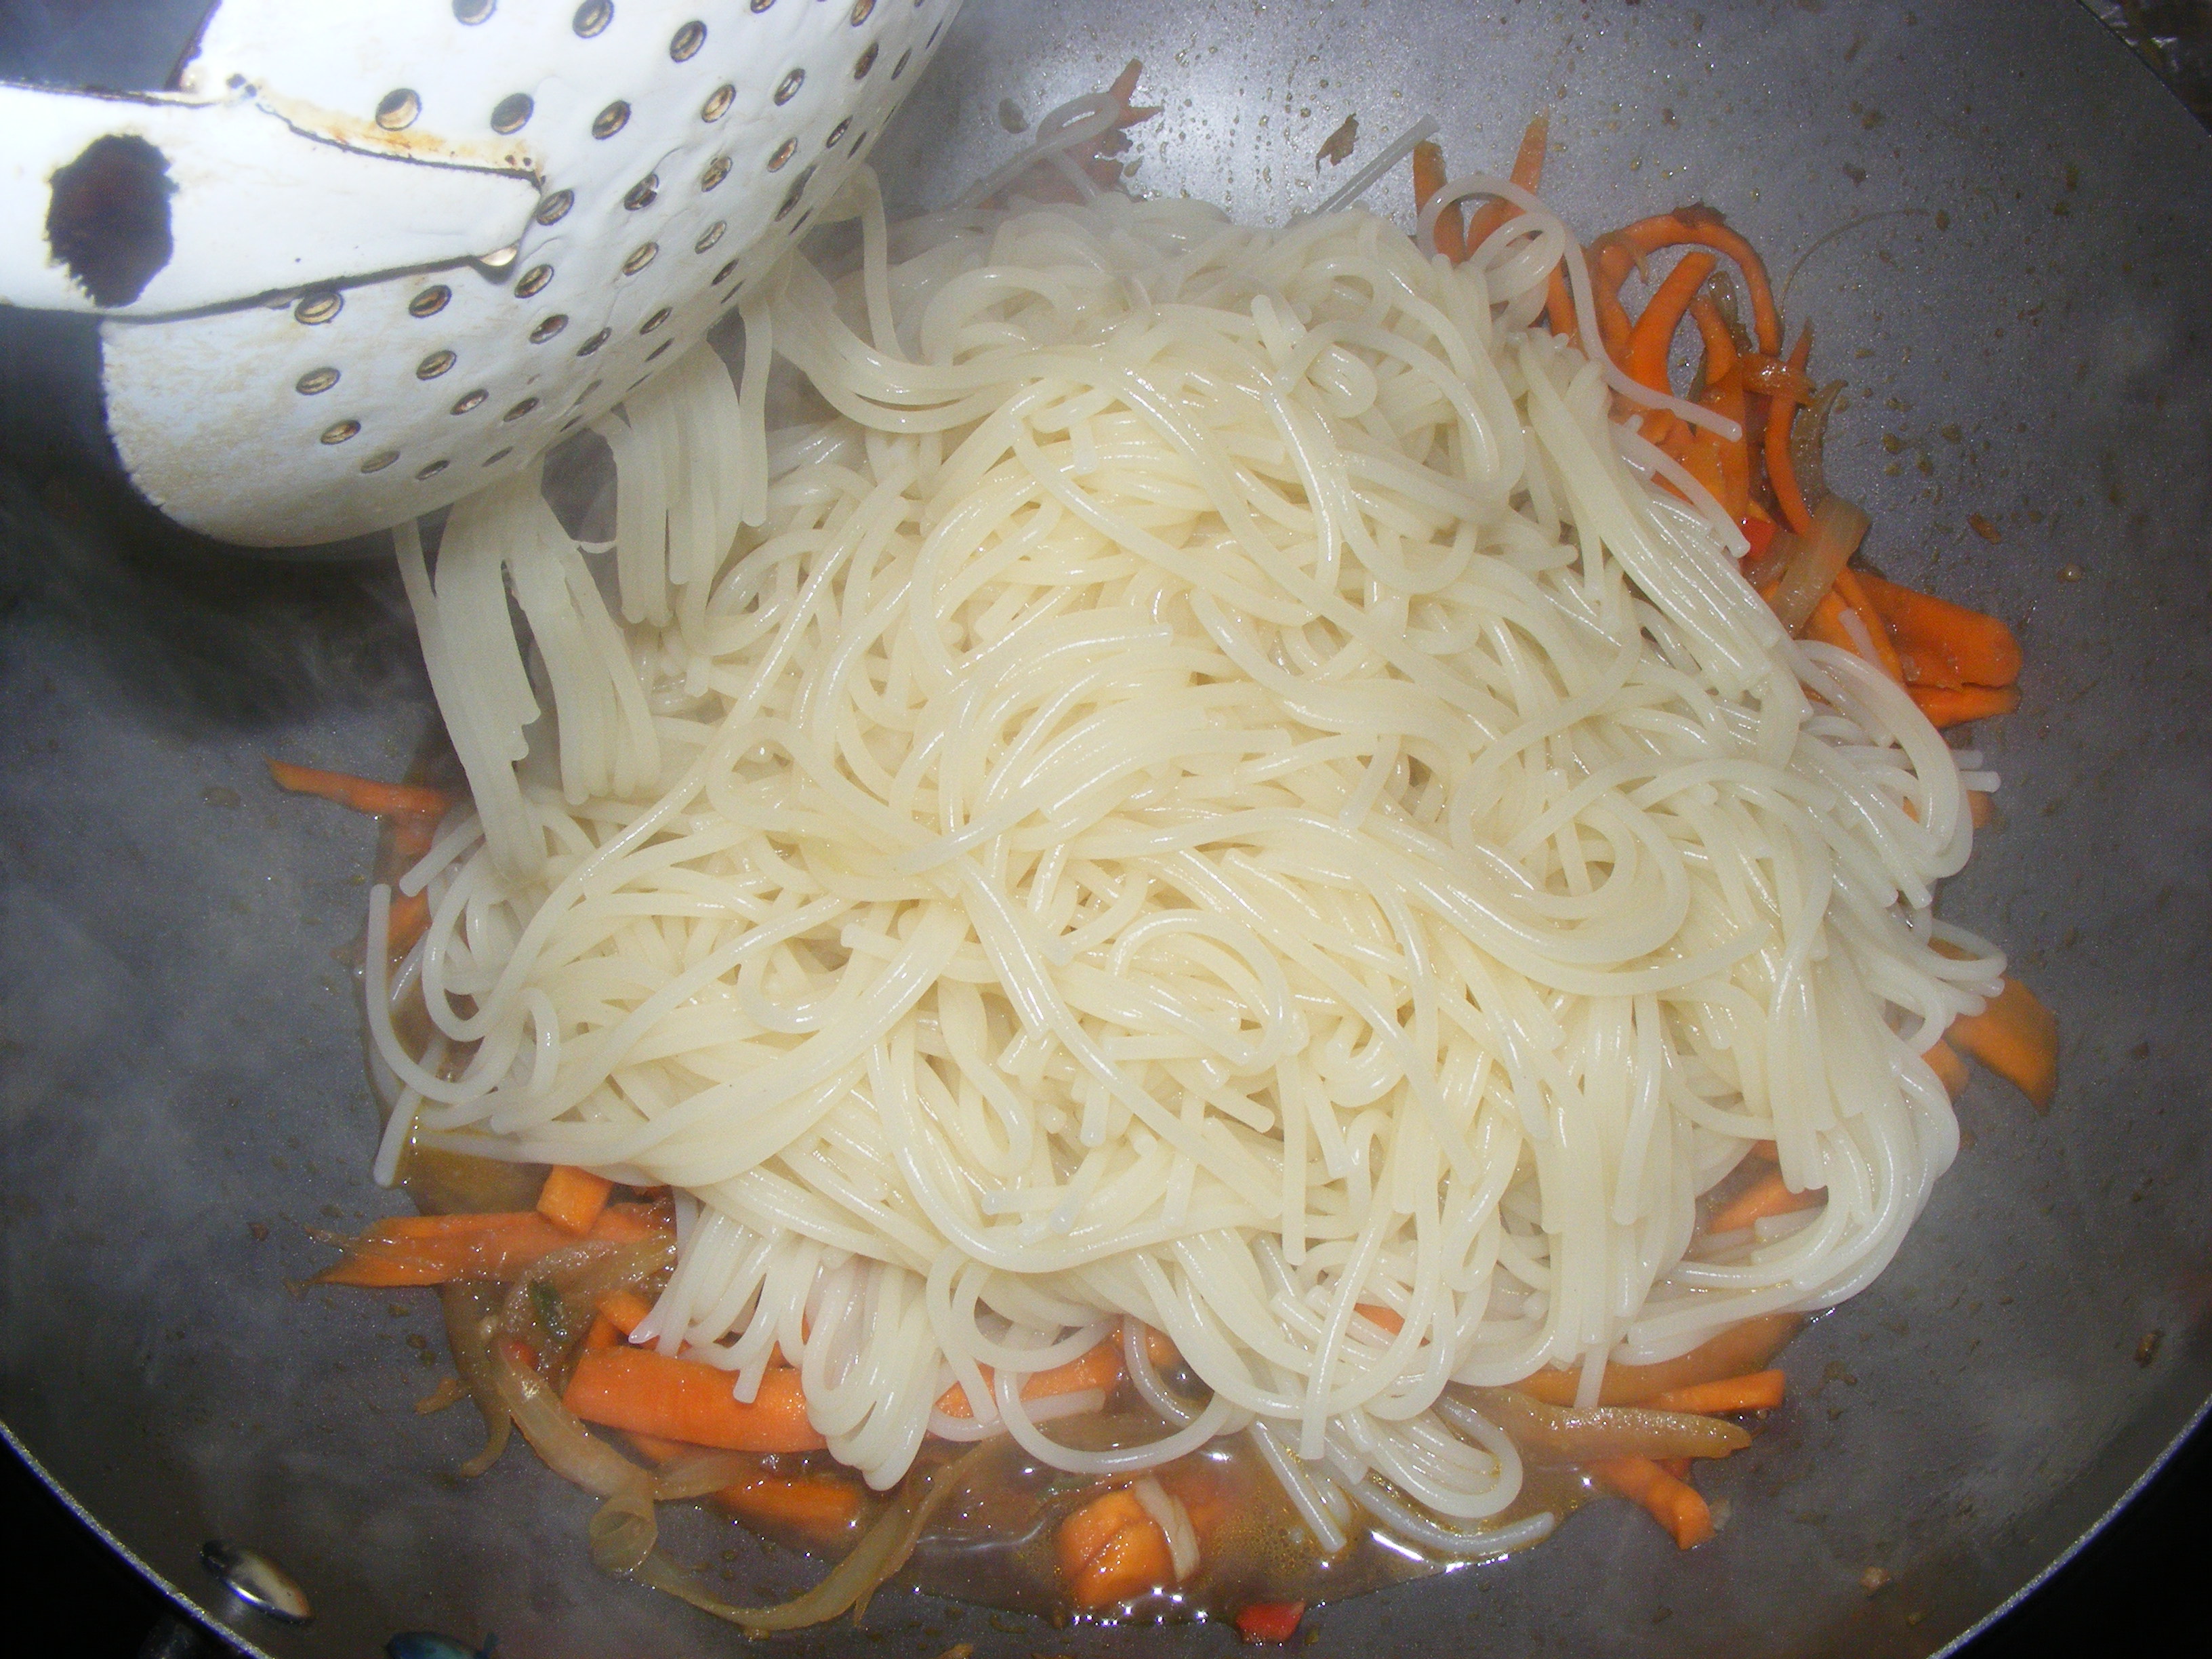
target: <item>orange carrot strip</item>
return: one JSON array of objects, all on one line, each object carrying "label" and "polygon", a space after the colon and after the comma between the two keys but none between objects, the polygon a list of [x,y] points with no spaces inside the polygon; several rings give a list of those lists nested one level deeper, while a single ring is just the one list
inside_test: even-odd
[{"label": "orange carrot strip", "polygon": [[[1690,1352],[1674,1359],[1648,1365],[1607,1364],[1603,1376],[1598,1403],[1607,1406],[1641,1404],[1664,1391],[1762,1368],[1803,1325],[1802,1316],[1789,1314],[1759,1316],[1731,1326]],[[1510,1385],[1517,1390],[1548,1403],[1564,1407],[1576,1403],[1579,1370],[1547,1368]]]},{"label": "orange carrot strip", "polygon": [[1862,584],[1862,574],[1847,565],[1838,572],[1832,592],[1860,620],[1875,652],[1876,663],[1892,680],[1902,684],[1906,678],[1885,616],[1870,600]]},{"label": "orange carrot strip", "polygon": [[556,1165],[550,1170],[537,1202],[537,1212],[572,1234],[587,1234],[606,1206],[612,1189],[612,1182],[576,1166]]},{"label": "orange carrot strip", "polygon": [[1996,815],[1993,796],[1989,791],[1968,790],[1967,796],[1969,816],[1972,827],[1978,830],[1989,827],[1995,820]]},{"label": "orange carrot strip", "polygon": [[1175,1582],[1171,1551],[1164,1531],[1130,1491],[1121,1488],[1106,1493],[1080,1508],[1061,1522],[1054,1540],[1062,1580],[1075,1607],[1086,1609],[1103,1607]]},{"label": "orange carrot strip", "polygon": [[1730,1378],[1725,1378],[1660,1393],[1646,1402],[1652,1409],[1702,1414],[1717,1414],[1771,1409],[1782,1404],[1787,1379],[1782,1370],[1771,1369]]},{"label": "orange carrot strip", "polygon": [[2021,1090],[2039,1109],[2048,1109],[2055,1091],[2058,1055],[2058,1028],[2055,1015],[2020,981],[2008,975],[1999,995],[1979,1014],[1960,1016],[1948,1031],[1946,1039]]},{"label": "orange carrot strip", "polygon": [[[710,1500],[751,1524],[779,1526],[798,1530],[813,1541],[828,1541],[856,1526],[866,1504],[862,1492],[854,1482],[832,1475],[783,1476],[764,1474],[749,1475],[709,1494]],[[654,1436],[632,1432],[628,1437],[650,1460],[663,1466],[702,1449]]]},{"label": "orange carrot strip", "polygon": [[1759,1178],[1714,1214],[1707,1230],[1713,1233],[1730,1232],[1752,1226],[1759,1220],[1818,1206],[1825,1202],[1825,1189],[1815,1188],[1799,1193],[1790,1190],[1778,1168]]},{"label": "orange carrot strip", "polygon": [[1610,234],[1646,258],[1668,246],[1695,245],[1711,248],[1733,259],[1744,272],[1752,299],[1754,332],[1764,352],[1779,353],[1782,336],[1781,321],[1764,264],[1750,243],[1730,228],[1718,211],[1699,204],[1638,222]]},{"label": "orange carrot strip", "polygon": [[1546,315],[1547,326],[1553,334],[1564,337],[1571,345],[1578,342],[1579,330],[1574,304],[1563,264],[1554,266],[1547,278]]},{"label": "orange carrot strip", "polygon": [[[1540,113],[1527,126],[1510,174],[1511,182],[1531,193],[1539,188],[1548,136],[1548,117]],[[1492,199],[1470,214],[1464,236],[1465,252],[1472,254],[1493,232],[1522,212],[1517,206],[1504,199]]]},{"label": "orange carrot strip", "polygon": [[1949,1095],[1955,1098],[1966,1087],[1969,1080],[1969,1074],[1964,1060],[1947,1042],[1939,1040],[1922,1054],[1922,1057],[1936,1073]]},{"label": "orange carrot strip", "polygon": [[1741,434],[1733,442],[1715,438],[1721,447],[1723,488],[1717,497],[1730,517],[1741,523],[1749,514],[1752,464],[1746,421],[1747,410],[1740,364],[1734,361],[1715,380],[1708,357],[1708,384],[1701,400],[1702,404],[1736,423]]},{"label": "orange carrot strip", "polygon": [[600,1297],[597,1304],[597,1314],[605,1319],[626,1339],[652,1309],[652,1300],[634,1291],[620,1290]]},{"label": "orange carrot strip", "polygon": [[568,1409],[583,1421],[720,1449],[759,1452],[795,1452],[823,1449],[827,1443],[809,1422],[798,1370],[788,1367],[773,1367],[764,1374],[755,1400],[748,1404],[733,1398],[732,1374],[704,1363],[626,1345],[615,1350],[583,1350],[563,1400]]},{"label": "orange carrot strip", "polygon": [[1356,1310],[1358,1314],[1395,1336],[1403,1329],[1403,1317],[1394,1310],[1381,1304],[1358,1304]]},{"label": "orange carrot strip", "polygon": [[1295,1636],[1304,1610],[1304,1602],[1251,1603],[1234,1614],[1234,1622],[1241,1636],[1249,1643],[1286,1644]]},{"label": "orange carrot strip", "polygon": [[1593,301],[1599,332],[1607,356],[1617,366],[1626,360],[1632,329],[1632,320],[1620,296],[1620,287],[1635,266],[1635,253],[1620,242],[1602,238],[1588,251]]},{"label": "orange carrot strip", "polygon": [[1711,253],[1693,252],[1685,256],[1656,289],[1632,331],[1625,369],[1633,380],[1656,392],[1671,392],[1666,369],[1672,340],[1698,291],[1716,264]]},{"label": "orange carrot strip", "polygon": [[[1796,479],[1789,447],[1789,436],[1798,402],[1790,392],[1778,392],[1771,399],[1765,432],[1764,452],[1770,483],[1786,523],[1796,534],[1809,537],[1814,533],[1814,524]],[[1811,331],[1808,325],[1802,333],[1789,361],[1791,368],[1802,374],[1809,357]]]},{"label": "orange carrot strip", "polygon": [[603,1350],[614,1348],[621,1345],[623,1334],[604,1314],[595,1316],[586,1334],[583,1346],[588,1350]]},{"label": "orange carrot strip", "polygon": [[1698,331],[1705,355],[1705,380],[1709,389],[1736,366],[1738,355],[1731,334],[1715,300],[1701,288],[1690,301],[1690,314]]},{"label": "orange carrot strip", "polygon": [[1863,571],[1856,574],[1868,599],[1890,624],[1909,684],[1951,689],[1968,685],[2005,687],[2016,682],[2021,665],[2021,648],[2008,627],[2000,619],[1911,589]]},{"label": "orange carrot strip", "polygon": [[410,895],[400,894],[393,896],[388,909],[386,950],[394,959],[404,956],[426,931],[430,919],[430,909],[427,894],[418,893]]},{"label": "orange carrot strip", "polygon": [[2017,708],[2021,696],[2016,687],[1995,688],[1976,685],[1951,688],[1908,684],[1908,694],[1933,725],[1941,729],[2008,714]]},{"label": "orange carrot strip", "polygon": [[[441,1284],[461,1279],[509,1279],[540,1257],[579,1242],[576,1236],[533,1212],[397,1217],[376,1223],[366,1234],[346,1243],[347,1256],[315,1276],[313,1282],[384,1288]],[[636,1243],[672,1230],[672,1224],[666,1206],[624,1205],[608,1206],[586,1237],[603,1242]]]},{"label": "orange carrot strip", "polygon": [[[1423,141],[1415,146],[1413,156],[1413,180],[1417,214],[1424,210],[1447,180],[1442,148],[1432,141]],[[1455,265],[1463,260],[1468,251],[1463,231],[1462,209],[1459,204],[1451,204],[1440,212],[1431,234],[1436,249]]]},{"label": "orange carrot strip", "polygon": [[269,758],[265,761],[274,782],[287,791],[315,795],[370,816],[414,815],[438,817],[447,811],[451,802],[442,792],[415,786],[386,783],[353,775],[315,769]]},{"label": "orange carrot strip", "polygon": [[1710,1511],[1703,1498],[1692,1488],[1649,1458],[1625,1457],[1597,1461],[1589,1468],[1606,1486],[1640,1504],[1668,1530],[1680,1548],[1686,1550],[1710,1539],[1714,1534]]},{"label": "orange carrot strip", "polygon": [[[1073,1361],[1053,1369],[1031,1374],[1024,1382],[1020,1396],[1025,1401],[1053,1397],[1093,1389],[1110,1392],[1121,1381],[1122,1371],[1118,1341],[1103,1340]],[[951,1418],[969,1418],[973,1413],[963,1386],[955,1382],[938,1400],[935,1408]],[[993,1381],[992,1367],[981,1366],[986,1384]]]},{"label": "orange carrot strip", "polygon": [[1163,1332],[1148,1325],[1140,1325],[1141,1340],[1147,1359],[1156,1369],[1181,1364],[1180,1352],[1174,1341]]},{"label": "orange carrot strip", "polygon": [[410,864],[428,853],[436,840],[437,819],[426,813],[411,813],[392,817],[391,828],[392,855],[404,864]]}]

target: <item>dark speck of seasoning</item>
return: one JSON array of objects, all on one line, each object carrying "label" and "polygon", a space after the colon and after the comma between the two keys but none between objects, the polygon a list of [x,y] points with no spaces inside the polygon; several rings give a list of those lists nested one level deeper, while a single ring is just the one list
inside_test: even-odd
[{"label": "dark speck of seasoning", "polygon": [[400,1303],[387,1304],[386,1310],[387,1316],[394,1318],[404,1318],[409,1316],[410,1310],[406,1304]]},{"label": "dark speck of seasoning", "polygon": [[270,1237],[270,1229],[266,1224],[258,1222],[252,1222],[247,1224],[250,1237],[257,1243],[264,1241]]},{"label": "dark speck of seasoning", "polygon": [[1868,175],[1865,169],[1850,163],[1843,164],[1842,171],[1856,185],[1863,184]]},{"label": "dark speck of seasoning", "polygon": [[1316,170],[1324,160],[1333,167],[1340,165],[1352,155],[1358,138],[1358,117],[1353,114],[1346,117],[1341,125],[1325,139],[1316,152]]},{"label": "dark speck of seasoning", "polygon": [[1881,1590],[1891,1582],[1892,1575],[1885,1569],[1878,1565],[1869,1565],[1859,1576],[1859,1583],[1863,1591],[1870,1595]]},{"label": "dark speck of seasoning", "polygon": [[427,1349],[428,1343],[428,1338],[420,1333],[410,1333],[405,1339],[407,1346],[419,1352]]},{"label": "dark speck of seasoning", "polygon": [[201,792],[201,799],[210,806],[227,809],[237,808],[241,803],[241,799],[236,791],[222,785],[210,785]]},{"label": "dark speck of seasoning", "polygon": [[1996,526],[1984,515],[1978,513],[1968,515],[1968,524],[1975,533],[1985,541],[1994,544],[2002,542],[2001,533]]},{"label": "dark speck of seasoning", "polygon": [[2143,1334],[2134,1352],[2134,1362],[2139,1367],[2148,1368],[2154,1360],[2162,1341],[2163,1331],[2155,1328]]},{"label": "dark speck of seasoning", "polygon": [[1883,124],[1886,118],[1879,109],[1868,109],[1861,118],[1861,125],[1863,129],[1871,131]]},{"label": "dark speck of seasoning", "polygon": [[2057,574],[2057,579],[2063,582],[2074,583],[2082,580],[2085,573],[2078,564],[2069,563],[2060,568]]},{"label": "dark speck of seasoning", "polygon": [[1946,210],[1938,209],[1934,216],[1934,223],[1938,232],[1948,231],[1950,222],[1950,216]]},{"label": "dark speck of seasoning", "polygon": [[2069,217],[2071,213],[2071,204],[2066,201],[2063,199],[2053,203],[2051,210],[2055,216]]}]

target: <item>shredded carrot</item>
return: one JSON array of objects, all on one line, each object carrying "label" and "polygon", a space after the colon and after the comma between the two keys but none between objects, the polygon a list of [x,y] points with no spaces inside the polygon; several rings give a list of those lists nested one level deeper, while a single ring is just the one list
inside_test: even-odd
[{"label": "shredded carrot", "polygon": [[1579,337],[1579,327],[1571,290],[1563,265],[1555,265],[1548,276],[1546,319],[1550,331],[1571,344],[1577,343]]},{"label": "shredded carrot", "polygon": [[[1512,184],[1532,193],[1539,188],[1548,137],[1548,117],[1540,112],[1527,126],[1510,174]],[[1492,199],[1470,214],[1462,240],[1466,255],[1474,253],[1492,234],[1522,212],[1516,204],[1503,199]]]},{"label": "shredded carrot", "polygon": [[1181,1364],[1181,1355],[1176,1345],[1163,1332],[1151,1326],[1139,1324],[1140,1338],[1147,1359],[1157,1369]]},{"label": "shredded carrot", "polygon": [[584,1347],[588,1350],[602,1350],[613,1348],[621,1346],[623,1334],[602,1313],[594,1316],[584,1339]]},{"label": "shredded carrot", "polygon": [[1638,383],[1662,393],[1671,392],[1666,369],[1671,343],[1693,298],[1717,264],[1711,253],[1693,252],[1685,256],[1655,290],[1642,315],[1633,325],[1624,368]]},{"label": "shredded carrot", "polygon": [[1753,1225],[1757,1221],[1814,1207],[1825,1202],[1825,1189],[1815,1188],[1796,1193],[1789,1188],[1778,1168],[1756,1180],[1713,1215],[1707,1230],[1714,1234],[1733,1231]]},{"label": "shredded carrot", "polygon": [[357,775],[307,768],[267,757],[266,763],[273,781],[286,791],[316,795],[367,815],[442,817],[451,802],[442,792],[415,786],[386,783]]},{"label": "shredded carrot", "polygon": [[[1431,140],[1417,143],[1413,153],[1413,181],[1417,214],[1425,210],[1447,179],[1442,148]],[[1466,257],[1462,207],[1457,203],[1448,204],[1438,215],[1432,233],[1436,250],[1455,265]]]},{"label": "shredded carrot", "polygon": [[1061,1522],[1054,1540],[1060,1570],[1071,1601],[1080,1609],[1103,1607],[1175,1582],[1171,1551],[1165,1534],[1139,1500],[1124,1487],[1094,1498]]},{"label": "shredded carrot", "polygon": [[1709,1508],[1695,1490],[1650,1458],[1625,1457],[1597,1461],[1590,1466],[1593,1473],[1610,1488],[1640,1504],[1667,1528],[1680,1548],[1686,1550],[1710,1539],[1714,1532]]},{"label": "shredded carrot", "polygon": [[387,912],[386,951],[394,958],[404,957],[427,930],[431,915],[427,894],[418,893],[411,895],[395,895]]},{"label": "shredded carrot", "polygon": [[2055,1091],[2058,1056],[2058,1027],[2055,1016],[2021,981],[2008,975],[2001,992],[1981,1013],[1959,1017],[1948,1031],[1946,1039],[2022,1091],[2039,1110],[2049,1108]]},{"label": "shredded carrot", "polygon": [[1240,1634],[1249,1642],[1276,1644],[1287,1643],[1295,1636],[1305,1606],[1301,1602],[1253,1603],[1237,1611],[1233,1620]]},{"label": "shredded carrot", "polygon": [[[854,1482],[832,1475],[791,1475],[750,1474],[709,1494],[709,1499],[750,1524],[776,1526],[797,1531],[813,1542],[830,1542],[855,1528],[865,1509],[865,1496]],[[628,1437],[639,1450],[655,1463],[665,1465],[703,1449],[657,1436],[633,1431]]]},{"label": "shredded carrot", "polygon": [[1935,726],[1941,729],[2011,713],[2019,706],[2020,695],[2016,687],[1996,688],[1977,685],[1952,688],[1910,684],[1907,689],[1911,698]]},{"label": "shredded carrot", "polygon": [[1736,366],[1738,356],[1733,337],[1715,300],[1701,287],[1690,301],[1690,315],[1698,329],[1705,355],[1704,377],[1709,389]]},{"label": "shredded carrot", "polygon": [[757,1452],[795,1452],[823,1449],[827,1443],[809,1420],[798,1370],[788,1367],[772,1367],[763,1375],[754,1401],[742,1403],[732,1395],[732,1374],[704,1363],[627,1345],[612,1350],[584,1350],[563,1398],[568,1408],[583,1421],[716,1449]]},{"label": "shredded carrot", "polygon": [[587,1170],[574,1166],[556,1165],[550,1170],[537,1202],[537,1212],[573,1234],[587,1234],[605,1206],[612,1190],[612,1182]]},{"label": "shredded carrot", "polygon": [[1753,1143],[1746,1155],[1750,1158],[1759,1159],[1771,1164],[1778,1161],[1778,1152],[1776,1143],[1771,1139],[1763,1139]]},{"label": "shredded carrot", "polygon": [[1875,664],[1893,680],[1902,684],[1906,678],[1884,615],[1871,603],[1862,585],[1861,574],[1847,564],[1837,573],[1832,592],[1849,611],[1857,616],[1875,653]]},{"label": "shredded carrot", "polygon": [[1969,1077],[1965,1061],[1948,1042],[1940,1039],[1921,1055],[1935,1072],[1948,1094],[1954,1098],[1966,1087]]},{"label": "shredded carrot", "polygon": [[1856,573],[1867,598],[1890,625],[1908,683],[1928,687],[2009,686],[2017,680],[2021,665],[2020,647],[2009,628],[2002,620],[1863,572]]},{"label": "shredded carrot", "polygon": [[1593,301],[1599,332],[1607,356],[1618,366],[1626,356],[1632,330],[1632,320],[1620,296],[1620,287],[1637,264],[1634,252],[1620,242],[1601,237],[1588,252]]},{"label": "shredded carrot", "polygon": [[[1098,1344],[1074,1360],[1058,1367],[1032,1374],[1024,1382],[1020,1395],[1024,1401],[1048,1398],[1093,1389],[1110,1393],[1121,1379],[1122,1369],[1118,1341],[1109,1340]],[[965,1419],[973,1415],[964,1389],[956,1382],[937,1400],[936,1409],[950,1417]],[[992,1368],[981,1367],[987,1385],[993,1380]]]},{"label": "shredded carrot", "polygon": [[1784,1371],[1771,1369],[1729,1378],[1724,1378],[1662,1392],[1645,1403],[1653,1409],[1703,1414],[1718,1414],[1773,1409],[1783,1402],[1786,1380]]},{"label": "shredded carrot", "polygon": [[[1813,520],[1796,479],[1788,445],[1798,399],[1787,391],[1776,393],[1771,400],[1764,441],[1764,454],[1770,483],[1786,524],[1796,534],[1810,537],[1815,532]],[[1809,355],[1812,331],[1808,326],[1802,331],[1789,360],[1790,367],[1802,375]]]},{"label": "shredded carrot", "polygon": [[1781,323],[1764,264],[1750,243],[1728,226],[1718,210],[1694,204],[1669,214],[1644,219],[1610,234],[1645,258],[1668,246],[1695,245],[1711,248],[1734,260],[1744,273],[1753,307],[1754,332],[1764,352],[1779,353],[1782,336]]},{"label": "shredded carrot", "polygon": [[[578,1243],[578,1237],[533,1212],[393,1217],[377,1223],[361,1237],[344,1242],[347,1255],[316,1276],[313,1282],[380,1288],[441,1284],[459,1279],[512,1278],[538,1258]],[[672,1218],[666,1205],[619,1204],[605,1208],[586,1237],[600,1242],[637,1243],[672,1231]]]},{"label": "shredded carrot", "polygon": [[[1674,1359],[1648,1365],[1607,1364],[1601,1380],[1598,1404],[1607,1406],[1643,1404],[1659,1393],[1762,1368],[1784,1346],[1804,1323],[1801,1315],[1774,1314],[1756,1316],[1724,1329],[1698,1348]],[[1555,1406],[1573,1406],[1577,1397],[1579,1370],[1548,1368],[1510,1385],[1521,1392]]]},{"label": "shredded carrot", "polygon": [[600,1297],[597,1304],[597,1313],[607,1321],[626,1339],[650,1311],[653,1305],[652,1300],[634,1291],[619,1290]]},{"label": "shredded carrot", "polygon": [[1989,827],[1996,821],[1996,811],[1993,797],[1990,792],[1979,790],[1968,790],[1967,796],[1969,816],[1972,827],[1978,830]]},{"label": "shredded carrot", "polygon": [[426,813],[411,813],[394,817],[390,820],[391,846],[393,857],[404,864],[417,860],[430,850],[436,840],[437,819]]}]

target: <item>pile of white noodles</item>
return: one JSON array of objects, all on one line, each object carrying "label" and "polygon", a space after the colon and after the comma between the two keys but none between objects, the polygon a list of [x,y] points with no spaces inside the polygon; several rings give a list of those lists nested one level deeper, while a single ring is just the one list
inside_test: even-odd
[{"label": "pile of white noodles", "polygon": [[[1186,200],[962,210],[890,233],[866,180],[848,198],[866,258],[836,283],[800,260],[747,299],[742,383],[703,348],[605,427],[620,471],[617,545],[580,549],[526,483],[463,503],[431,568],[410,542],[403,562],[437,695],[475,798],[399,887],[431,895],[430,932],[387,984],[377,890],[371,1019],[398,1103],[382,1170],[415,1141],[678,1188],[681,1264],[639,1338],[721,1365],[748,1399],[775,1350],[802,1363],[809,1412],[836,1455],[888,1486],[926,1436],[1000,1433],[1071,1471],[1134,1473],[1222,1435],[1249,1433],[1322,1543],[1341,1542],[1358,1507],[1409,1540],[1472,1554],[1541,1534],[1551,1517],[1491,1528],[1522,1481],[1512,1443],[1445,1386],[1671,1356],[1747,1316],[1847,1297],[1887,1263],[1957,1145],[1946,1092],[1919,1053],[1992,985],[2002,958],[1929,916],[1932,887],[1970,852],[1961,773],[1902,690],[1847,653],[1788,639],[1727,554],[1733,534],[1647,476],[1671,464],[1611,421],[1601,370],[1534,324],[1566,232],[1538,206],[1455,270],[1364,210],[1258,229]],[[1095,1453],[1056,1443],[1048,1418],[1097,1407],[1096,1394],[1023,1404],[1019,1380],[1123,1333],[1136,1383],[1176,1429],[1152,1446]],[[1769,1137],[1792,1187],[1826,1187],[1826,1205],[1692,1251],[1696,1199]],[[1133,1322],[1165,1332],[1212,1395],[1201,1408],[1161,1388]],[[812,422],[766,429],[771,362],[812,387]],[[427,1056],[404,1051],[389,1011],[418,986],[440,1036]],[[977,1417],[933,1416],[957,1380]]]}]

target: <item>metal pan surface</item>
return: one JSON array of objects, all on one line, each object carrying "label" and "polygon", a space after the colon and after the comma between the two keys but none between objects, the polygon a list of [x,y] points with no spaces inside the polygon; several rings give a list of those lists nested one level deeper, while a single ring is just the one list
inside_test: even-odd
[{"label": "metal pan surface", "polygon": [[[1793,1402],[1710,1483],[1737,1527],[1684,1558],[1626,1505],[1591,1508],[1528,1555],[1324,1608],[1308,1624],[1322,1652],[1553,1651],[1672,1656],[1925,1655],[2006,1607],[2142,1480],[2212,1396],[2212,1232],[2203,1010],[2212,1004],[2212,484],[2211,143],[2086,11],[2063,0],[1956,0],[1914,10],[1851,0],[1602,4],[972,0],[882,155],[907,200],[935,202],[1012,150],[1000,101],[1034,117],[1140,57],[1167,115],[1145,131],[1139,184],[1277,219],[1327,193],[1321,141],[1356,113],[1362,157],[1426,112],[1459,166],[1501,166],[1532,112],[1553,112],[1548,194],[1588,232],[1692,198],[1720,204],[1795,282],[1788,301],[1851,390],[1831,431],[1831,478],[1873,512],[1878,562],[2014,621],[2029,659],[2022,713],[1977,734],[2004,781],[2002,823],[1944,908],[2008,945],[2068,1033],[2062,1090],[2046,1116],[1981,1080],[1960,1102],[1971,1143],[1891,1272],[1790,1350]],[[467,1486],[443,1476],[473,1445],[465,1411],[418,1419],[438,1340],[430,1305],[289,1288],[320,1261],[304,1224],[345,1225],[398,1206],[367,1179],[375,1123],[362,1065],[353,971],[371,830],[271,792],[262,755],[392,774],[434,721],[394,583],[382,567],[258,565],[165,538],[91,471],[18,448],[0,497],[0,1419],[52,1480],[172,1592],[278,1659],[375,1652],[396,1630],[432,1628],[524,1658],[726,1652],[738,1638],[675,1603],[596,1575],[582,1543],[589,1502],[519,1452]],[[1158,1649],[1158,1632],[1043,1626],[898,1595],[870,1619],[788,1639],[794,1651],[1113,1655]],[[289,1627],[225,1606],[197,1558],[216,1536],[265,1551],[306,1587],[316,1618]],[[727,1561],[733,1595],[794,1581],[793,1564],[741,1552]],[[1229,1652],[1235,1636],[1216,1626],[1177,1633],[1177,1651]],[[1373,200],[1409,222],[1404,184],[1390,179]],[[18,427],[28,370],[9,362]]]}]

